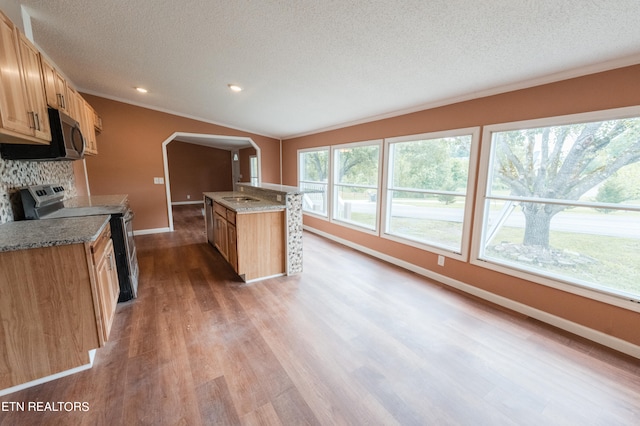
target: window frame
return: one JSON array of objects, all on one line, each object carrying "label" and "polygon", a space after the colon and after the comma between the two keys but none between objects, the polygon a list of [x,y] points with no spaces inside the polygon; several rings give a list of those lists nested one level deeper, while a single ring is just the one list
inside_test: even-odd
[{"label": "window frame", "polygon": [[[384,139],[374,139],[365,141],[353,142],[335,145],[331,145],[330,160],[331,165],[330,186],[330,213],[329,218],[330,222],[345,227],[369,234],[379,236],[381,226],[381,210],[382,202],[381,197],[383,173],[382,167],[383,163]],[[335,175],[337,168],[335,164],[336,154],[338,150],[346,148],[354,148],[378,145],[378,163],[377,174],[376,205],[375,210],[376,214],[375,227],[371,229],[354,222],[348,221],[335,217],[335,198],[337,197],[336,186],[343,186],[366,187],[359,185],[343,184],[337,183]]]},{"label": "window frame", "polygon": [[[388,138],[384,140],[384,163],[381,214],[381,237],[393,241],[406,245],[455,259],[465,261],[469,259],[472,222],[476,183],[476,175],[480,140],[481,126],[469,127]],[[415,240],[389,233],[389,225],[391,204],[388,193],[394,189],[389,189],[391,174],[391,166],[390,145],[397,143],[444,138],[446,137],[471,136],[471,141],[467,181],[462,228],[461,243],[459,252],[443,246]],[[428,190],[424,192],[436,193]]]},{"label": "window frame", "polygon": [[[259,170],[258,159],[257,155],[250,155],[249,158],[249,163],[250,175],[249,179],[251,184],[254,185],[258,185],[260,181],[259,176]],[[256,172],[255,176],[252,174],[254,170],[253,169],[253,162],[255,162],[255,172]]]},{"label": "window frame", "polygon": [[[556,126],[629,118],[640,117],[640,106],[619,108],[535,119],[503,123],[484,126],[482,134],[473,224],[471,255],[470,263],[480,267],[581,296],[634,311],[640,312],[640,301],[611,291],[563,279],[559,277],[552,277],[533,271],[525,270],[489,259],[481,258],[481,254],[487,217],[485,210],[486,201],[496,197],[487,197],[489,177],[492,172],[492,157],[493,133]],[[584,205],[584,202],[576,201],[575,206]]]},{"label": "window frame", "polygon": [[327,151],[327,171],[326,194],[327,210],[325,215],[314,211],[305,210],[303,205],[303,214],[307,214],[324,220],[329,220],[330,213],[332,206],[332,201],[331,186],[333,165],[331,159],[331,146],[322,146],[320,147],[306,148],[297,150],[298,187],[302,188],[301,183],[305,182],[321,184],[325,184],[324,182],[304,181],[301,178],[302,169],[301,164],[301,154],[322,151]]}]

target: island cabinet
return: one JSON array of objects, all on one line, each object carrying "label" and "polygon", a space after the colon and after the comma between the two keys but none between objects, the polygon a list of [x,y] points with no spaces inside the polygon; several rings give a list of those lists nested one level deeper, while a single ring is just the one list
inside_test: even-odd
[{"label": "island cabinet", "polygon": [[284,210],[247,211],[237,212],[214,201],[213,205],[214,215],[214,245],[239,276],[246,282],[268,277],[286,274],[285,249],[285,214]]},{"label": "island cabinet", "polygon": [[6,251],[0,252],[0,320],[2,324],[0,331],[0,391],[90,364],[90,352],[104,345],[108,338],[114,318],[119,291],[119,287],[109,226],[109,222],[94,241]]}]

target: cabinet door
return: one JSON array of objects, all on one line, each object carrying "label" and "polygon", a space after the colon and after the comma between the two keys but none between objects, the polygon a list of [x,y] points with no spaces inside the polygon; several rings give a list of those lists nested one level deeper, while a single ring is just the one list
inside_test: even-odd
[{"label": "cabinet door", "polygon": [[68,101],[68,110],[69,108],[68,114],[82,126],[83,116],[83,106],[82,99],[75,89],[70,86],[67,87]]},{"label": "cabinet door", "polygon": [[67,101],[67,86],[66,81],[58,71],[41,56],[41,64],[44,81],[47,104],[51,107],[62,111],[68,114]]},{"label": "cabinet door", "polygon": [[96,266],[97,289],[100,309],[102,336],[102,345],[108,339],[115,315],[116,307],[119,294],[119,285],[112,242],[110,238],[103,252],[99,253],[99,257]]},{"label": "cabinet door", "polygon": [[41,58],[41,66],[44,79],[46,100],[48,105],[53,108],[60,109],[60,104],[57,91],[56,84],[56,76],[57,72],[47,61]]},{"label": "cabinet door", "polygon": [[227,228],[227,222],[225,218],[216,213],[214,218],[215,242],[215,246],[223,256],[228,261],[228,251]]},{"label": "cabinet door", "polygon": [[228,251],[228,261],[236,272],[238,272],[238,260],[236,230],[236,226],[230,223],[227,223]]},{"label": "cabinet door", "polygon": [[40,55],[38,51],[28,39],[23,34],[19,34],[20,47],[20,51],[25,78],[26,90],[28,98],[33,122],[34,136],[47,141],[51,141],[51,134],[48,115],[46,98],[44,88],[44,80],[40,60]]},{"label": "cabinet door", "polygon": [[0,13],[0,64],[3,64],[0,68],[0,113],[2,121],[2,128],[26,135],[33,133],[28,100],[17,39],[17,32],[13,24],[7,17]]},{"label": "cabinet door", "polygon": [[82,115],[81,129],[83,134],[85,137],[86,146],[85,153],[89,155],[97,155],[98,151],[97,150],[96,134],[94,124],[94,111],[92,107],[80,96],[81,101]]}]

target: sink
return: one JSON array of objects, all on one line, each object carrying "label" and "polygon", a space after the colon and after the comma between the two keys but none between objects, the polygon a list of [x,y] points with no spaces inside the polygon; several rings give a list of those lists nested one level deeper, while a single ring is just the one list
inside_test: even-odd
[{"label": "sink", "polygon": [[238,202],[250,202],[261,201],[259,200],[251,197],[241,196],[229,196],[227,197],[223,197],[221,198],[227,201]]}]

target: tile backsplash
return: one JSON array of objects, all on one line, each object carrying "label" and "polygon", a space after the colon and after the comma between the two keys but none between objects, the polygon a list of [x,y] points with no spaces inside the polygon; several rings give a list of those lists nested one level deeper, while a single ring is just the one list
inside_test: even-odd
[{"label": "tile backsplash", "polygon": [[17,188],[29,185],[36,185],[48,183],[62,184],[65,188],[67,197],[75,196],[76,191],[74,178],[73,165],[71,161],[47,161],[43,162],[8,160],[0,158],[0,224],[13,221],[15,212],[21,212],[20,201]]}]

